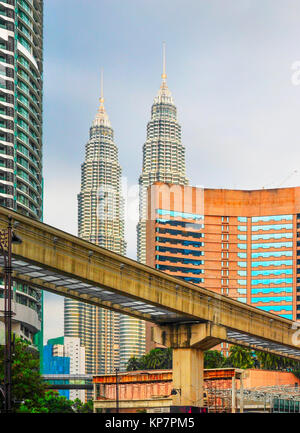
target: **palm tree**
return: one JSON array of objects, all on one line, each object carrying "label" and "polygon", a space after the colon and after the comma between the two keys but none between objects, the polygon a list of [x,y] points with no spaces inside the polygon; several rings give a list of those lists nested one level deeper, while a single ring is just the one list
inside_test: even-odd
[{"label": "palm tree", "polygon": [[221,352],[217,350],[209,350],[204,352],[204,368],[210,369],[215,368],[220,368],[224,366],[225,360],[225,359]]},{"label": "palm tree", "polygon": [[171,369],[172,367],[172,357],[173,359],[172,353],[172,349],[170,348],[166,348],[168,349],[164,349],[164,364],[163,368],[167,369]]},{"label": "palm tree", "polygon": [[138,359],[135,357],[133,356],[127,361],[126,366],[126,371],[132,371],[139,370],[140,368],[140,363]]},{"label": "palm tree", "polygon": [[256,351],[255,354],[258,361],[259,361],[260,367],[265,369],[272,370],[295,370],[299,369],[300,365],[300,363],[295,360],[290,359],[279,356],[266,352]]},{"label": "palm tree", "polygon": [[234,346],[236,345],[230,347],[230,354],[228,358],[228,360],[232,366],[236,368],[240,368],[244,369],[251,368],[254,366],[254,361],[251,349],[246,348],[239,346]]},{"label": "palm tree", "polygon": [[152,369],[157,369],[164,368],[164,352],[162,349],[156,348],[157,349],[153,349],[146,355],[147,357],[147,363],[146,361],[147,368]]},{"label": "palm tree", "polygon": [[144,355],[139,358],[131,357],[127,362],[126,366],[126,370],[129,371],[148,369],[168,369],[172,368],[172,349],[169,348],[165,349],[160,348],[156,348],[151,350],[151,351]]}]

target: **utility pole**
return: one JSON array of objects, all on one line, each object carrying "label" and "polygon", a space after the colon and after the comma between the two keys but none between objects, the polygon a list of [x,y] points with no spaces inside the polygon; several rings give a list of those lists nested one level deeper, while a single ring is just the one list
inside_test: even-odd
[{"label": "utility pole", "polygon": [[14,234],[12,230],[12,218],[10,217],[7,219],[9,220],[7,230],[0,231],[0,247],[4,260],[4,313],[5,335],[4,358],[4,385],[3,389],[4,399],[4,413],[10,413],[12,408],[12,374],[11,376],[12,368],[12,318],[13,314],[12,309],[12,243],[20,244],[22,241],[19,237]]},{"label": "utility pole", "polygon": [[119,397],[118,380],[118,373],[119,369],[117,367],[116,369],[116,413],[119,413]]},{"label": "utility pole", "polygon": [[4,358],[4,413],[11,413],[11,362],[12,364],[11,349],[12,344],[11,337],[12,319],[11,296],[11,276],[12,272],[11,263],[11,247],[12,231],[11,218],[9,218],[9,222],[7,230],[0,232],[0,248],[1,248],[4,260],[4,313],[5,335]]}]

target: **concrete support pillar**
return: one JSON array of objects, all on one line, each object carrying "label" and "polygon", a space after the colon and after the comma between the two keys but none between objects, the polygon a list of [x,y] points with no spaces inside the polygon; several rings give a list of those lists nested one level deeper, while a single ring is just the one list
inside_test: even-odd
[{"label": "concrete support pillar", "polygon": [[220,326],[208,323],[196,324],[172,324],[159,326],[153,328],[152,340],[164,346],[173,348],[173,385],[174,393],[173,395],[173,406],[203,406],[203,387],[204,351],[210,349],[226,339],[226,329]]},{"label": "concrete support pillar", "polygon": [[177,390],[177,394],[173,396],[173,406],[203,406],[203,376],[204,354],[202,350],[193,348],[175,348],[173,351],[173,389]]}]

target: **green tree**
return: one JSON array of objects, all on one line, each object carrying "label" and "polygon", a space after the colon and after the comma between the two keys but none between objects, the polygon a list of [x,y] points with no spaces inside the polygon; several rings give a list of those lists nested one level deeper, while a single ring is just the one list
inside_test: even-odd
[{"label": "green tree", "polygon": [[300,378],[300,369],[296,369],[291,372],[294,374],[299,380]]},{"label": "green tree", "polygon": [[68,400],[66,397],[59,395],[58,391],[50,390],[44,393],[43,397],[41,397],[36,400],[25,400],[20,406],[17,412],[22,413],[93,413],[93,401],[88,401],[87,403],[83,403],[78,399],[74,400],[76,401]]},{"label": "green tree", "polygon": [[256,351],[255,356],[259,364],[259,367],[264,369],[273,370],[279,370],[296,371],[300,369],[300,365],[299,361],[294,360],[275,355],[267,352]]},{"label": "green tree", "polygon": [[165,350],[157,348],[156,349],[152,349],[146,356],[146,362],[147,368],[152,369],[161,369],[165,368],[166,363]]},{"label": "green tree", "polygon": [[229,357],[228,357],[226,362],[227,366],[228,364],[232,366],[232,367],[244,369],[251,368],[254,366],[254,360],[252,352],[252,350],[250,349],[239,346],[233,345],[235,346],[231,346],[230,351]]},{"label": "green tree", "polygon": [[147,369],[168,369],[172,368],[172,349],[168,348],[167,349],[161,348],[155,348],[146,354],[140,357],[141,358],[131,357],[128,361],[126,367],[126,371],[133,371]]},{"label": "green tree", "polygon": [[18,412],[25,413],[74,413],[75,411],[73,407],[74,402],[70,400],[63,396],[60,396],[57,391],[50,390],[46,391],[42,397],[33,400],[27,399],[20,405]]},{"label": "green tree", "polygon": [[135,371],[140,369],[140,362],[137,358],[132,356],[127,362],[126,365],[126,370],[129,371]]},{"label": "green tree", "polygon": [[[39,369],[39,357],[38,352],[34,349],[26,342],[17,337],[12,348],[12,408],[14,412],[16,410],[21,401],[26,400],[36,401],[44,395],[46,389],[46,385],[41,377]],[[4,346],[0,346],[0,382],[4,383]],[[3,407],[3,399],[0,402],[0,411]]]},{"label": "green tree", "polygon": [[[17,337],[12,348],[12,408],[13,412],[32,413],[88,413],[92,412],[93,406],[92,400],[86,403],[82,403],[78,398],[74,401],[69,400],[64,397],[59,395],[57,391],[47,390],[47,386],[42,377],[39,370],[39,357],[38,352],[34,349],[26,342]],[[4,347],[0,345],[0,383],[4,383]],[[0,413],[3,408],[3,403],[2,394],[0,394]]]},{"label": "green tree", "polygon": [[87,403],[82,403],[81,400],[77,399],[75,399],[73,403],[73,408],[76,413],[93,413],[93,401],[91,400],[87,401]]},{"label": "green tree", "polygon": [[256,357],[259,363],[259,367],[264,369],[273,370],[277,370],[279,366],[280,362],[280,358],[270,353],[257,351],[258,352],[255,352]]},{"label": "green tree", "polygon": [[225,363],[225,359],[221,352],[217,350],[209,350],[204,352],[204,368],[209,369],[215,368],[219,368],[223,367]]},{"label": "green tree", "polygon": [[167,369],[171,369],[172,367],[172,362],[173,358],[172,349],[170,348],[166,348],[168,349],[164,349],[164,357],[163,368]]}]

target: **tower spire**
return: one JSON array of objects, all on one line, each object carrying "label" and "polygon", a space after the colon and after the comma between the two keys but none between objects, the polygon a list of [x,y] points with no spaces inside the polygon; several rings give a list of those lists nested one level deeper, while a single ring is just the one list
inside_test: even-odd
[{"label": "tower spire", "polygon": [[163,81],[165,82],[167,77],[166,72],[166,44],[167,43],[163,42],[163,72],[161,76]]},{"label": "tower spire", "polygon": [[100,96],[99,100],[100,104],[93,123],[93,126],[98,126],[103,125],[109,127],[111,127],[111,125],[107,114],[104,105],[104,99],[103,80],[103,68],[101,69],[100,84]]},{"label": "tower spire", "polygon": [[163,102],[167,102],[173,104],[172,96],[167,84],[166,80],[167,76],[166,71],[166,44],[167,43],[163,42],[163,59],[162,72],[161,76],[162,80],[158,94],[154,101],[154,103],[158,103],[158,101]]},{"label": "tower spire", "polygon": [[103,68],[101,68],[101,72],[100,85],[100,98],[99,100],[101,105],[103,106],[104,102],[104,98],[103,85]]}]

